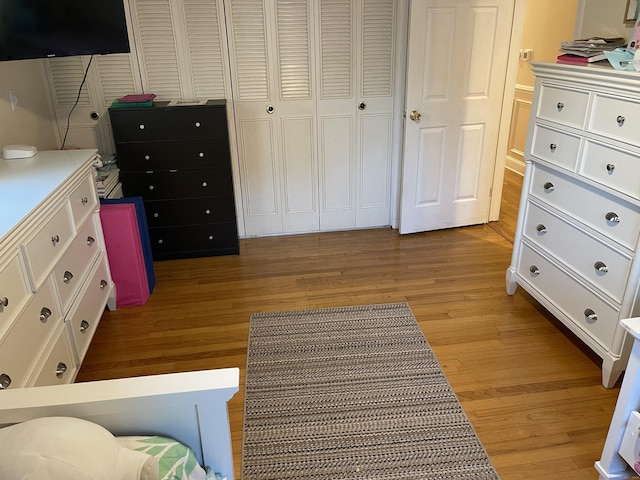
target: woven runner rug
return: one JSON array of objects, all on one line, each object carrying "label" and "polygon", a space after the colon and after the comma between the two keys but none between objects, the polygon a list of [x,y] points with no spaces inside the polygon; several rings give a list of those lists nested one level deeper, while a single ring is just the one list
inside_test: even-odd
[{"label": "woven runner rug", "polygon": [[475,480],[499,478],[406,302],[312,310],[256,313],[251,316],[246,381],[242,463],[242,480],[322,479]]}]

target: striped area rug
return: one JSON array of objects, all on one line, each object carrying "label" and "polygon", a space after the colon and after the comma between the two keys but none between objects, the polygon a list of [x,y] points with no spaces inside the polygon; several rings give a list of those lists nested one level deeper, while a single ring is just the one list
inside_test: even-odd
[{"label": "striped area rug", "polygon": [[246,378],[242,480],[280,480],[289,479],[330,480],[343,479],[426,480],[499,479],[496,472],[406,303],[395,303],[298,311],[255,313],[251,317]]}]

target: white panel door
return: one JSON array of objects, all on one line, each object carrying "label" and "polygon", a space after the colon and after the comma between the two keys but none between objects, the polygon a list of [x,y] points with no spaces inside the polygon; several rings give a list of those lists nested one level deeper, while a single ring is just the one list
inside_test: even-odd
[{"label": "white panel door", "polygon": [[313,96],[312,45],[311,9],[309,0],[227,0],[226,5],[235,111],[246,235],[259,235],[313,231],[319,230],[315,108]]},{"label": "white panel door", "polygon": [[514,5],[513,0],[426,0],[411,2],[406,103],[405,138],[400,224],[400,233],[408,233],[488,222],[491,189],[495,160]]}]

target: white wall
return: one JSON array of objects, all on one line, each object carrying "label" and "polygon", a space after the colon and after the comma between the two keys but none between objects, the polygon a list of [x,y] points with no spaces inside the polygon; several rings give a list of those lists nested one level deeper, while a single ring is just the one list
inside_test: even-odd
[{"label": "white wall", "polygon": [[[22,144],[35,145],[39,150],[58,149],[58,144],[52,115],[49,105],[48,88],[45,83],[41,60],[22,60],[16,61],[0,62],[0,147],[10,144]],[[9,90],[13,91],[19,100],[16,111],[12,110],[9,98]]]}]

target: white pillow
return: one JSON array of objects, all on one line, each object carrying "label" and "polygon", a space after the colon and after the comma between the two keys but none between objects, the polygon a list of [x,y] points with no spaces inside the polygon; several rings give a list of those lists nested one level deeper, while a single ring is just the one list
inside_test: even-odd
[{"label": "white pillow", "polygon": [[81,419],[69,417],[45,417],[24,422],[0,429],[0,480],[46,480],[50,479],[81,480],[154,480],[158,479],[158,464],[154,458],[146,454],[121,447],[110,432],[97,424]]}]

